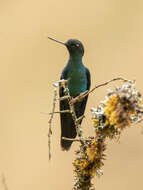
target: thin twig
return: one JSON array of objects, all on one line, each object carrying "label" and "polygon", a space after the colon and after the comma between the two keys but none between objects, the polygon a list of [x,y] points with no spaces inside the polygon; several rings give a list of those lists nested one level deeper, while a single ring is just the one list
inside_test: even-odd
[{"label": "thin twig", "polygon": [[48,114],[50,115],[60,113],[71,113],[71,111],[69,110],[61,110],[63,111],[58,111],[50,113]]},{"label": "thin twig", "polygon": [[70,141],[78,142],[91,141],[97,139],[97,137],[95,138],[91,138],[93,139],[89,138],[81,138],[83,139],[79,138],[72,138],[62,137],[62,139]]},{"label": "thin twig", "polygon": [[71,113],[71,111],[69,110],[63,110],[61,111],[57,111],[48,113],[46,112],[40,112],[40,114],[49,115],[61,113]]},{"label": "thin twig", "polygon": [[71,97],[67,95],[68,96],[59,97],[61,98],[57,99],[61,101],[69,98]]},{"label": "thin twig", "polygon": [[125,79],[121,77],[116,77],[118,78],[115,78],[106,82],[103,83],[96,86],[90,90],[81,95],[77,96],[74,100],[74,102],[80,101],[95,90],[95,89],[99,88],[103,86],[105,86],[112,82],[119,80],[125,82],[132,82],[129,80]]},{"label": "thin twig", "polygon": [[77,118],[76,122],[78,123],[86,116],[82,115],[81,117]]},{"label": "thin twig", "polygon": [[142,122],[143,120],[143,118],[142,118],[138,120],[134,123],[134,125]]},{"label": "thin twig", "polygon": [[63,140],[71,141],[78,142],[76,141],[80,142],[82,140],[80,139],[79,139],[75,138],[77,139],[72,138],[62,137]]},{"label": "thin twig", "polygon": [[68,98],[67,98],[69,106],[73,120],[75,124],[77,135],[80,137],[82,137],[82,131],[80,127],[80,124],[76,115],[76,113],[74,107],[74,103],[72,101],[72,97],[70,95],[68,87],[68,83],[67,83],[63,86],[65,94]]},{"label": "thin twig", "polygon": [[57,87],[54,88],[54,92],[53,103],[52,112],[50,116],[49,123],[48,121],[49,125],[48,137],[48,141],[49,155],[49,161],[51,158],[51,139],[50,138],[52,134],[52,128],[51,130],[52,126],[52,122],[54,115],[56,103],[57,91]]}]

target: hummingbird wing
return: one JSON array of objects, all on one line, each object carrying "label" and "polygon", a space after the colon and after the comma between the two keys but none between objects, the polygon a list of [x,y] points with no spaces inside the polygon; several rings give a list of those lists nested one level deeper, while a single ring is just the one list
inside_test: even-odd
[{"label": "hummingbird wing", "polygon": [[[75,138],[77,134],[74,122],[70,113],[60,113],[61,124],[61,146],[63,150],[69,150],[70,147],[73,141],[69,140],[66,140],[62,139],[62,137],[73,138]],[[83,115],[85,110],[86,105],[88,97],[87,95],[81,102],[79,102],[75,103],[75,110],[77,117],[79,117]],[[65,110],[69,110],[69,105],[67,100],[63,100],[61,101],[60,102],[60,111]],[[86,72],[87,82],[87,89],[85,90],[89,90],[90,88],[90,73],[88,69],[86,68],[85,67]],[[67,75],[67,71],[65,68],[63,72],[62,71],[61,79],[68,79]],[[60,97],[64,96],[64,89],[61,87],[59,91],[59,95]],[[82,121],[81,119],[81,121],[80,124]]]},{"label": "hummingbird wing", "polygon": [[[84,115],[85,110],[87,101],[88,100],[88,96],[87,96],[80,102],[77,102],[77,104],[79,103],[79,105],[77,105],[77,107],[80,107],[78,108],[80,109],[76,108],[78,109],[75,108],[75,110],[77,113],[76,112],[77,117],[79,117],[83,115]],[[91,81],[90,73],[87,67],[86,69],[85,67],[86,71],[87,85],[87,89],[85,90],[89,90],[90,89]],[[76,103],[75,105],[76,106]]]},{"label": "hummingbird wing", "polygon": [[[73,138],[77,137],[76,136],[76,129],[74,123],[74,122],[70,113],[60,113],[61,127],[61,146],[63,150],[68,150],[70,147],[72,143],[72,141],[70,141],[62,139],[62,137]],[[60,102],[60,111],[65,110],[69,110],[69,105],[67,100],[66,99],[61,101]],[[64,80],[68,79],[67,76],[67,70],[64,69],[61,76],[61,79],[66,79]],[[62,86],[59,91],[59,96],[62,97],[65,95],[64,92],[64,90]]]}]

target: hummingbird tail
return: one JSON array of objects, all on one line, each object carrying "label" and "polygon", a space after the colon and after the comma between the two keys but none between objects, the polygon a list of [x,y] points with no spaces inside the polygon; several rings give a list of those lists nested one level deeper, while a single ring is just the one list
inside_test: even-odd
[{"label": "hummingbird tail", "polygon": [[[66,150],[66,151],[70,149],[71,146],[73,141],[71,140],[69,140],[75,138],[77,134],[76,131],[75,125],[71,115],[69,114],[67,114],[63,115],[62,113],[61,118],[61,146],[62,150]],[[65,137],[70,139],[68,140],[66,140],[62,138]]]},{"label": "hummingbird tail", "polygon": [[69,150],[71,146],[73,141],[69,140],[71,141],[68,140],[65,140],[61,138],[61,147],[63,151],[68,151]]}]

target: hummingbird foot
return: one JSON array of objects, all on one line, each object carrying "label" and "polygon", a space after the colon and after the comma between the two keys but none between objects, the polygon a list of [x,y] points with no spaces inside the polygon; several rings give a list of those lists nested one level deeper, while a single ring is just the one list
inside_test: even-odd
[{"label": "hummingbird foot", "polygon": [[80,102],[86,95],[88,91],[89,90],[86,91],[79,94],[81,95],[79,95],[74,98],[72,96],[70,103],[73,104],[77,102]]},{"label": "hummingbird foot", "polygon": [[71,97],[71,99],[69,103],[72,104],[74,104],[76,102],[76,98]]}]

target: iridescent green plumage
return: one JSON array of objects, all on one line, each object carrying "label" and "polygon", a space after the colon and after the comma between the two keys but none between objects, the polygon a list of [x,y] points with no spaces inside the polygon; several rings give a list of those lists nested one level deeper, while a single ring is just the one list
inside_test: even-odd
[{"label": "iridescent green plumage", "polygon": [[[70,95],[74,98],[87,90],[89,90],[90,86],[90,73],[88,69],[84,66],[82,62],[82,58],[84,54],[84,48],[82,44],[79,40],[73,39],[68,40],[66,43],[60,42],[51,38],[49,38],[55,41],[65,45],[67,48],[69,52],[69,58],[68,62],[66,66],[63,70],[61,75],[61,79],[67,79],[69,80],[68,85]],[[74,122],[70,113],[62,113],[60,114],[61,122],[61,146],[63,150],[67,150],[71,147],[72,141],[70,141],[62,139],[62,137],[73,138],[75,138],[77,134]],[[85,110],[87,100],[88,96],[87,96],[80,102],[78,102],[74,104],[75,108],[76,116],[79,117],[83,115]],[[60,102],[60,110],[65,110],[69,109],[69,106],[67,100],[65,100]],[[60,97],[64,96],[64,92],[62,88],[60,90]]]}]

